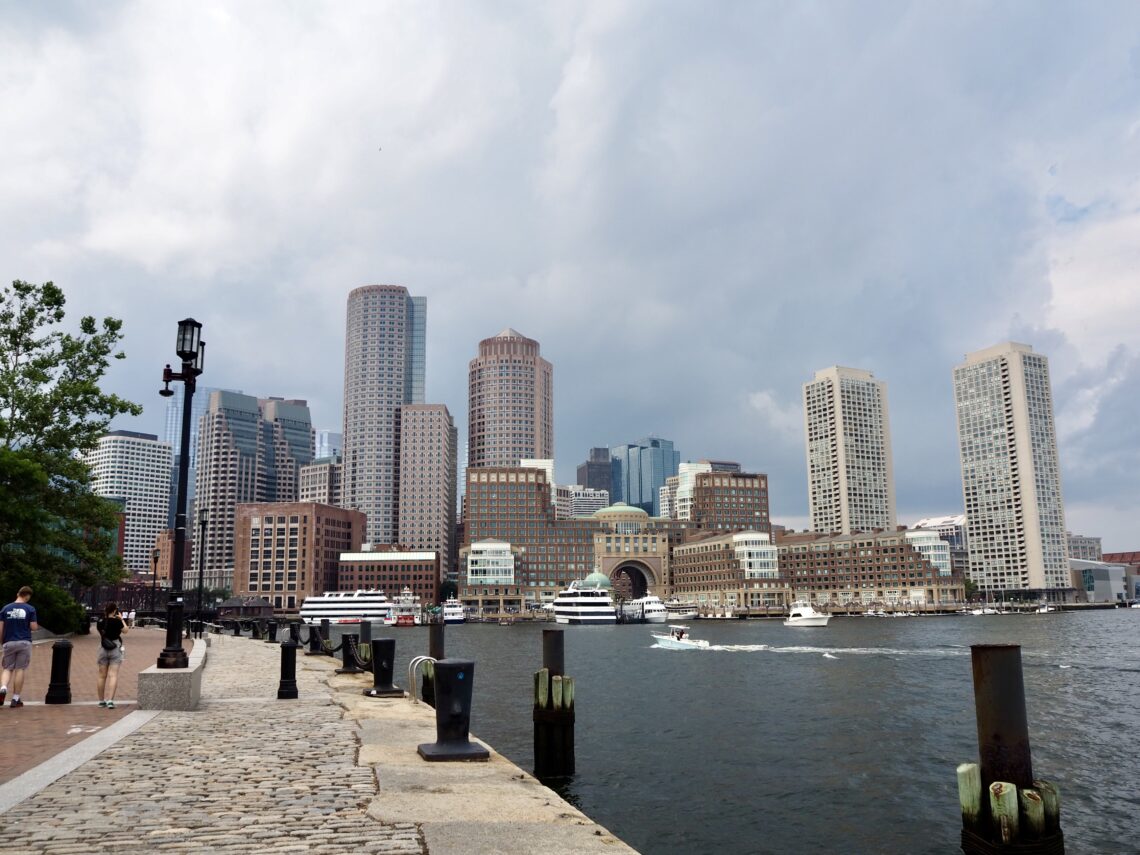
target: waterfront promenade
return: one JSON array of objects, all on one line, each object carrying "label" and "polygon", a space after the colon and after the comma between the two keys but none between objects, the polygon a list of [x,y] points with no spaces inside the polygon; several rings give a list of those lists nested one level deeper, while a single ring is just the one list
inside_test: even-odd
[{"label": "waterfront promenade", "polygon": [[24,690],[25,708],[0,710],[0,725],[7,751],[0,769],[0,832],[19,835],[21,852],[61,855],[90,852],[237,852],[496,853],[540,851],[548,854],[634,851],[496,752],[487,763],[426,763],[415,753],[417,744],[435,741],[434,710],[404,699],[373,699],[362,696],[372,676],[336,675],[337,660],[297,653],[298,700],[279,701],[280,646],[246,638],[212,635],[198,711],[139,711],[134,703],[138,671],[152,665],[166,638],[158,629],[135,629],[128,637],[128,658],[114,711],[95,706],[96,635],[73,637],[72,705],[43,705],[51,663],[51,643],[38,644]]}]

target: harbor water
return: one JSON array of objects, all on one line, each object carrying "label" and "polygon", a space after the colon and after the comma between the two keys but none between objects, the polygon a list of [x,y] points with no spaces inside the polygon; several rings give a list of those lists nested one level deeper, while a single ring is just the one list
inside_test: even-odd
[{"label": "harbor water", "polygon": [[[958,763],[978,760],[969,645],[1016,642],[1022,649],[1034,772],[1060,786],[1063,825],[1070,852],[1134,852],[1140,805],[1140,754],[1135,747],[1140,711],[1140,610],[1114,610],[1089,613],[891,618],[834,618],[826,629],[787,628],[778,621],[693,621],[691,635],[711,641],[711,649],[682,651],[654,647],[651,626],[564,627],[566,672],[576,679],[576,776],[555,786],[564,797],[643,853],[944,853],[958,851],[959,823],[955,770]],[[541,665],[541,632],[554,624],[469,624],[446,627],[447,654],[476,661],[472,732],[525,769],[532,769],[532,675]],[[426,627],[378,630],[374,636],[397,638],[397,683],[405,688],[407,660],[428,650]]]}]

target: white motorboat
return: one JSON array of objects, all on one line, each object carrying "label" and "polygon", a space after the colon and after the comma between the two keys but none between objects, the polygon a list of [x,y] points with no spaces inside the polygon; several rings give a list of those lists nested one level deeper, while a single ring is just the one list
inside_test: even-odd
[{"label": "white motorboat", "polygon": [[466,619],[466,613],[462,604],[455,597],[451,597],[443,603],[443,620],[445,624],[455,624],[464,623]]},{"label": "white motorboat", "polygon": [[698,608],[695,603],[683,602],[674,596],[664,603],[668,618],[675,620],[691,620],[696,618],[698,613]]},{"label": "white motorboat", "polygon": [[638,622],[654,624],[664,624],[669,616],[665,605],[658,596],[648,595],[643,597],[626,601],[620,605],[620,612],[624,622]]},{"label": "white motorboat", "polygon": [[321,620],[326,619],[333,623],[357,623],[363,621],[375,621],[386,620],[391,614],[392,604],[381,590],[357,590],[353,591],[334,591],[308,597],[303,601],[298,614],[305,623],[311,625],[320,624]]},{"label": "white motorboat", "polygon": [[390,615],[384,619],[385,626],[409,626],[420,625],[423,621],[423,611],[419,595],[414,594],[410,589],[405,587],[397,597],[392,602]]},{"label": "white motorboat", "polygon": [[552,604],[556,623],[574,625],[600,625],[615,624],[618,620],[611,593],[612,586],[608,577],[601,573],[592,573],[583,580],[572,581],[567,589],[560,592]]},{"label": "white motorboat", "polygon": [[691,638],[688,633],[689,627],[680,625],[669,625],[669,634],[651,633],[659,648],[687,650],[692,649],[706,649],[710,646],[707,640]]},{"label": "white motorboat", "polygon": [[830,614],[818,612],[808,602],[794,602],[791,607],[788,617],[784,621],[784,626],[803,627],[826,627],[831,617]]}]

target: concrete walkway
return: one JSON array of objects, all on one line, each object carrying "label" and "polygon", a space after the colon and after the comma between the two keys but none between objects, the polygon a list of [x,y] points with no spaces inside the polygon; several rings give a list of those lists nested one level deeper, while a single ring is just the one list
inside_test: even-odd
[{"label": "concrete walkway", "polygon": [[[435,741],[434,710],[407,700],[364,698],[372,676],[335,675],[335,659],[297,655],[299,700],[276,701],[281,647],[249,639],[213,635],[204,676],[202,705],[196,712],[133,712],[112,726],[0,787],[0,830],[20,836],[20,851],[58,855],[93,852],[306,852],[431,853],[435,855],[532,852],[552,853],[631,852],[630,848],[494,751],[488,763],[425,763],[416,753],[417,744]],[[36,714],[52,708],[40,706],[11,712]]]}]

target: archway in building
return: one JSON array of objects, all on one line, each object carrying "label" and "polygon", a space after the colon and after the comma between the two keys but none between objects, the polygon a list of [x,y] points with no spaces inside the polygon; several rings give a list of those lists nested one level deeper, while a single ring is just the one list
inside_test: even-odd
[{"label": "archway in building", "polygon": [[651,586],[656,584],[655,576],[649,567],[637,561],[625,561],[612,570],[610,576],[613,587],[613,593],[615,600],[620,601],[640,598],[647,595]]}]

